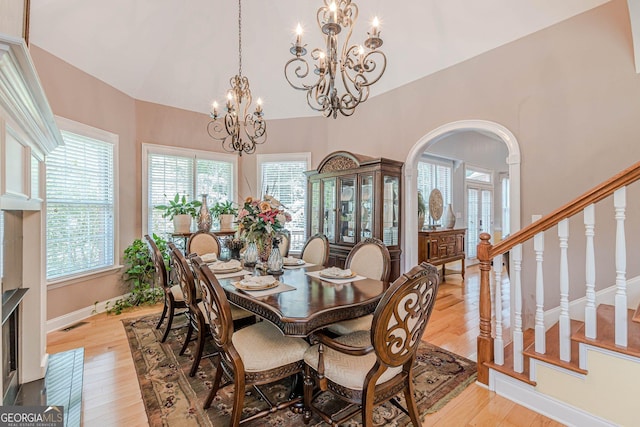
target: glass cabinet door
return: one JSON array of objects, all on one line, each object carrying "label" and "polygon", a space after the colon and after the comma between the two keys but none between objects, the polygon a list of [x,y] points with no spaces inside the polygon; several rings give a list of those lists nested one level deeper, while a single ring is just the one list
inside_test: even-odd
[{"label": "glass cabinet door", "polygon": [[356,196],[355,186],[356,182],[355,177],[345,177],[339,179],[339,208],[338,223],[339,237],[338,242],[343,243],[355,243],[355,233],[356,229],[355,224],[356,218],[355,214],[356,208],[355,204]]},{"label": "glass cabinet door", "polygon": [[374,220],[373,216],[374,198],[375,194],[373,190],[373,175],[361,175],[360,196],[359,194],[361,207],[360,216],[360,240],[367,238],[372,237]]},{"label": "glass cabinet door", "polygon": [[398,225],[400,220],[399,215],[399,177],[391,176],[383,176],[383,241],[387,246],[398,245],[398,241],[399,232]]},{"label": "glass cabinet door", "polygon": [[327,238],[330,243],[336,243],[336,238],[335,234],[336,226],[336,214],[337,210],[336,195],[336,181],[335,177],[330,179],[323,179],[323,204],[324,208],[323,217],[323,233]]},{"label": "glass cabinet door", "polygon": [[315,181],[311,183],[311,192],[310,225],[310,237],[320,232],[320,181]]}]

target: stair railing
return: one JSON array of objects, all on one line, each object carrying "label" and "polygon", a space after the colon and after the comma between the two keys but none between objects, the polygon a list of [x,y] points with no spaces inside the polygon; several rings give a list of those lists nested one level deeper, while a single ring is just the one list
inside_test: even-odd
[{"label": "stair railing", "polygon": [[[477,248],[477,256],[480,263],[480,276],[479,335],[477,341],[478,382],[489,384],[489,363],[502,365],[504,361],[504,344],[502,339],[500,286],[495,286],[493,307],[491,297],[490,273],[494,264],[495,283],[501,284],[502,256],[510,250],[514,268],[511,275],[511,290],[514,296],[513,353],[514,371],[523,373],[522,293],[521,282],[522,245],[533,238],[536,266],[535,352],[545,354],[545,334],[543,305],[544,297],[544,287],[542,271],[544,232],[557,225],[560,242],[560,352],[562,360],[568,361],[570,357],[570,321],[569,317],[567,244],[568,238],[568,218],[582,212],[584,216],[586,243],[586,288],[585,333],[588,338],[596,338],[595,270],[594,244],[593,240],[595,223],[594,204],[613,194],[616,225],[616,241],[615,268],[616,272],[615,321],[615,345],[627,346],[626,254],[624,226],[626,203],[626,186],[640,179],[640,161],[574,200],[516,232],[493,246],[489,241],[491,236],[485,232],[480,235],[480,242]],[[492,332],[492,312],[495,313],[496,330]]]}]

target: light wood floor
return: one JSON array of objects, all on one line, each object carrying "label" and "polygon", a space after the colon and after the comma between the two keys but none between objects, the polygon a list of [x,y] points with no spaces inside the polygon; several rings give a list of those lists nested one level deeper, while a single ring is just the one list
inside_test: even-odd
[{"label": "light wood floor", "polygon": [[[121,320],[161,311],[161,305],[149,308],[138,309],[119,315],[99,314],[87,319],[86,323],[69,331],[56,331],[47,335],[47,352],[54,353],[78,347],[85,347],[85,365],[83,395],[83,426],[148,426],[147,420],[131,355]],[[461,355],[475,360],[476,340],[478,333],[478,308],[479,276],[477,267],[469,267],[464,282],[459,274],[447,275],[439,290],[436,305],[425,334],[425,340]],[[439,411],[426,417],[424,426],[560,426],[560,424],[501,397],[477,384],[473,384]]]}]

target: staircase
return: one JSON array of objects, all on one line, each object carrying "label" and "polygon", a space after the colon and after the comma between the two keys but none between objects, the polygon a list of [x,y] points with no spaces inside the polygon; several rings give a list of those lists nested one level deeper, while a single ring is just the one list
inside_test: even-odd
[{"label": "staircase", "polygon": [[[637,260],[640,255],[640,235],[636,235],[640,222],[639,209],[627,206],[627,192],[637,191],[640,185],[630,187],[640,179],[639,162],[548,215],[534,218],[531,224],[495,245],[490,245],[490,234],[482,233],[478,247],[481,274],[480,297],[480,334],[478,338],[478,380],[499,394],[568,425],[587,426],[640,425],[635,409],[640,391],[640,274]],[[502,268],[503,255],[508,252],[511,263],[509,278],[511,301],[503,306],[500,283],[505,272]],[[631,263],[633,279],[627,280],[627,258]],[[596,246],[596,210],[598,214],[598,237]],[[635,233],[625,232],[626,222]],[[610,273],[596,277],[596,270]],[[579,284],[569,279],[577,275]],[[574,234],[569,245],[569,230]]]}]

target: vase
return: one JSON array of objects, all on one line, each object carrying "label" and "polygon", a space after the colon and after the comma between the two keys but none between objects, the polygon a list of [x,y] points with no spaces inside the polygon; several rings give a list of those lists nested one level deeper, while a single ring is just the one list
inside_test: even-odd
[{"label": "vase", "polygon": [[267,263],[267,272],[274,274],[281,274],[282,272],[284,261],[278,245],[279,241],[275,238],[271,240],[273,240],[272,247]]},{"label": "vase", "polygon": [[210,231],[212,223],[212,219],[211,214],[207,205],[207,194],[202,194],[202,200],[200,210],[198,216],[197,222],[197,226],[199,231]]},{"label": "vase", "polygon": [[256,241],[256,244],[260,261],[264,263],[267,263],[272,247],[272,236],[264,236]]},{"label": "vase", "polygon": [[424,226],[425,218],[425,217],[424,213],[418,215],[418,231],[422,231]]},{"label": "vase", "polygon": [[250,241],[252,242],[249,242],[246,249],[244,253],[244,265],[250,267],[255,265],[258,259],[259,253],[258,255],[258,251],[255,241]]},{"label": "vase", "polygon": [[452,206],[451,204],[448,204],[448,207],[445,213],[444,223],[444,227],[448,229],[450,229],[454,228],[456,219],[455,214],[453,211]]}]

